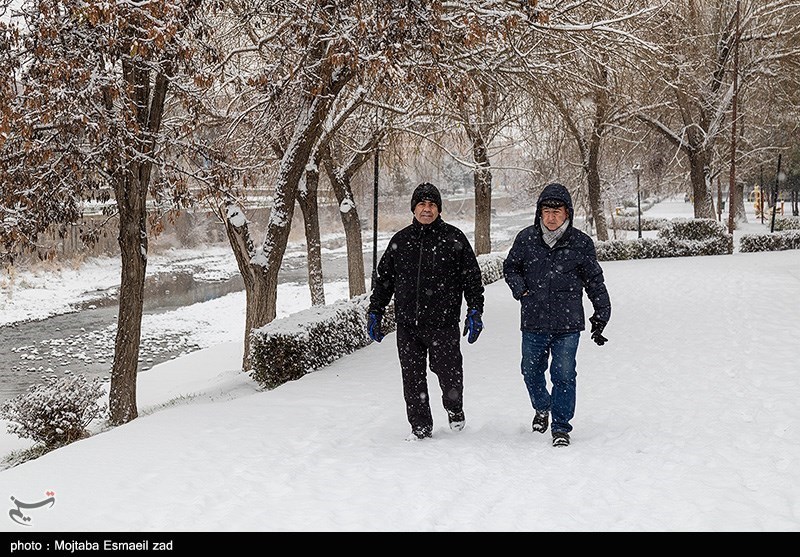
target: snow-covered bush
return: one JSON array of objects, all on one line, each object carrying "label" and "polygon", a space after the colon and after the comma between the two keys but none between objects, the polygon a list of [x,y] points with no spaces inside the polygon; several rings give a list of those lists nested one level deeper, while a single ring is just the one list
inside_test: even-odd
[{"label": "snow-covered bush", "polygon": [[776,216],[774,228],[775,231],[796,230],[800,230],[800,217],[792,216],[784,216],[778,217]]},{"label": "snow-covered bush", "polygon": [[674,219],[659,229],[657,238],[645,238],[629,240],[596,241],[597,260],[603,261],[637,259],[731,254],[733,250],[733,239],[723,224],[711,219]]},{"label": "snow-covered bush", "polygon": [[[351,299],[320,307],[312,307],[275,321],[253,331],[251,338],[251,360],[253,368],[249,371],[254,380],[264,387],[272,389],[288,381],[299,379],[306,374],[326,366],[339,358],[367,345],[372,342],[366,331],[366,315],[369,304],[369,295],[365,294]],[[502,278],[503,256],[496,254],[486,254],[478,257],[484,285]],[[382,322],[382,329],[385,334],[396,330],[394,304],[390,302],[385,311]]]},{"label": "snow-covered bush", "polygon": [[[369,303],[369,296],[365,294],[355,298],[320,307],[312,307],[266,325],[254,331],[251,337],[251,360],[253,364],[251,375],[258,383],[267,388],[274,388],[288,381],[295,380],[310,372],[318,369],[372,342],[366,331],[366,313]],[[382,324],[384,333],[395,330],[393,303],[386,308]]]},{"label": "snow-covered bush", "polygon": [[503,264],[505,259],[505,255],[495,254],[485,254],[477,256],[478,263],[481,269],[482,281],[485,286],[503,278]]},{"label": "snow-covered bush", "polygon": [[668,226],[662,228],[659,232],[658,236],[667,240],[682,241],[705,241],[723,238],[728,235],[726,226],[722,223],[716,220],[707,218],[675,218],[670,221]]},{"label": "snow-covered bush", "polygon": [[787,230],[781,232],[758,234],[751,234],[743,235],[740,239],[740,252],[747,252],[778,251],[793,249],[800,249],[800,230]]},{"label": "snow-covered bush", "polygon": [[[636,200],[623,200],[622,205],[621,216],[628,217],[638,218],[639,208]],[[654,199],[645,199],[641,201],[641,210],[643,213],[653,207],[659,200]],[[644,216],[643,219],[644,224]]]},{"label": "snow-covered bush", "polygon": [[83,374],[60,378],[45,378],[44,383],[31,386],[27,392],[5,402],[0,409],[0,417],[8,421],[8,432],[19,436],[43,443],[47,449],[54,449],[86,436],[86,428],[94,419],[103,417],[106,412],[106,405],[98,403],[104,392],[100,378],[87,379]]},{"label": "snow-covered bush", "polygon": [[662,240],[654,238],[639,238],[631,240],[617,240],[599,241],[595,242],[598,261],[604,261],[640,259],[668,257],[668,248],[667,243]]},{"label": "snow-covered bush", "polygon": [[[614,229],[621,230],[627,230],[631,231],[638,230],[639,223],[637,217],[621,216],[617,216],[611,220]],[[666,218],[648,217],[642,216],[641,221],[641,226],[643,231],[651,231],[658,230],[668,225],[670,221]]]}]

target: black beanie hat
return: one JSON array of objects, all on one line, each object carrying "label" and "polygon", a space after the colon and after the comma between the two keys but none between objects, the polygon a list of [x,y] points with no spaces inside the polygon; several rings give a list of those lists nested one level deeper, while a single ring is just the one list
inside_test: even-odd
[{"label": "black beanie hat", "polygon": [[411,203],[411,210],[413,213],[417,204],[423,201],[430,201],[436,204],[439,212],[441,213],[442,209],[442,201],[440,192],[433,184],[425,182],[418,185],[412,194]]}]

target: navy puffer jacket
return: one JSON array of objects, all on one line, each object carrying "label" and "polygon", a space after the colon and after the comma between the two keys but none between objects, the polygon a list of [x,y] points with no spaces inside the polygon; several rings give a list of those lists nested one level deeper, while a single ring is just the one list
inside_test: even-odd
[{"label": "navy puffer jacket", "polygon": [[393,236],[377,267],[377,277],[370,298],[369,311],[382,314],[393,295],[395,302],[395,316],[397,323],[432,328],[445,328],[458,324],[461,318],[462,300],[466,300],[467,308],[483,312],[484,292],[479,264],[469,241],[461,230],[438,217],[435,221],[425,226],[416,220]]},{"label": "navy puffer jacket", "polygon": [[[566,188],[560,184],[548,184],[539,196],[534,224],[522,230],[517,236],[503,266],[504,278],[511,290],[513,297],[521,301],[521,330],[535,332],[577,332],[585,329],[583,294],[585,289],[597,318],[606,322],[610,319],[611,305],[602,270],[597,260],[594,242],[589,236],[573,227],[574,215],[572,200]],[[567,205],[570,223],[562,236],[552,248],[543,241],[541,227],[541,203],[543,199],[560,199]]]}]

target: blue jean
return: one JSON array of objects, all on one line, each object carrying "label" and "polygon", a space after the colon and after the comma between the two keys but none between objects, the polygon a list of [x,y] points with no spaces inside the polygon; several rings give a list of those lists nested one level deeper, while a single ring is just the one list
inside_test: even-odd
[{"label": "blue jean", "polygon": [[[569,422],[574,416],[576,396],[576,355],[581,332],[559,333],[539,333],[522,331],[522,373],[533,408],[538,412],[551,412],[551,432],[569,432],[573,429]],[[548,368],[548,361],[552,355],[552,360],[549,367],[553,393],[548,392],[545,374]]]}]

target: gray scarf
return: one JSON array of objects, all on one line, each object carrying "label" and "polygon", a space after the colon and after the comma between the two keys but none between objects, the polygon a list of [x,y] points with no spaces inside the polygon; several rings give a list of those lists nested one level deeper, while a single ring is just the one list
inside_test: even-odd
[{"label": "gray scarf", "polygon": [[562,237],[570,223],[570,219],[568,217],[560,227],[555,230],[551,231],[545,226],[543,222],[539,222],[542,230],[542,235],[543,239],[547,245],[551,248],[555,245],[558,240]]}]

